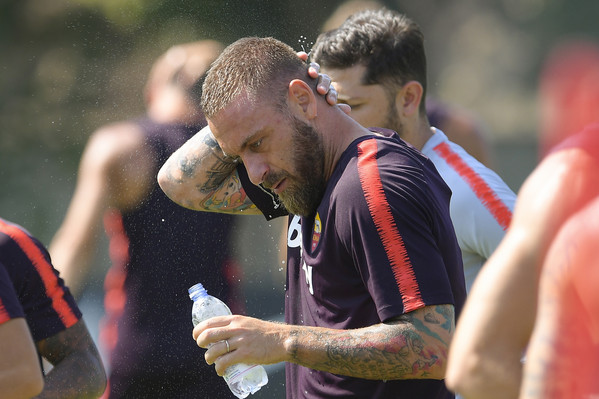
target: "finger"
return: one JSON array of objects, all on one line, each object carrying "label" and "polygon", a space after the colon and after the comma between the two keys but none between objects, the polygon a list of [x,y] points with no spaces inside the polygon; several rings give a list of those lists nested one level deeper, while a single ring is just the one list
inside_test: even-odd
[{"label": "finger", "polygon": [[326,98],[327,102],[331,105],[336,105],[337,103],[337,98],[338,96],[336,91],[332,86],[331,88],[327,94],[326,93]]},{"label": "finger", "polygon": [[299,51],[298,53],[297,51],[297,56],[304,61],[307,61],[308,57],[308,54],[304,51]]},{"label": "finger", "polygon": [[199,324],[193,329],[192,334],[192,336],[194,340],[197,340],[199,336],[203,330],[203,328],[201,328]]},{"label": "finger", "polygon": [[198,335],[205,330],[218,327],[223,327],[229,325],[231,322],[232,316],[216,316],[203,321],[199,323],[195,326],[193,332],[194,338],[197,338],[197,334]]},{"label": "finger", "polygon": [[351,107],[347,104],[343,103],[337,105],[342,111],[348,115],[350,115],[351,111]]},{"label": "finger", "polygon": [[[327,94],[330,90],[334,90],[334,89],[331,85],[331,80],[329,76],[325,74],[320,74],[319,77],[319,81],[317,87],[317,92],[322,95],[323,95]],[[336,99],[336,92],[335,94],[335,101]]]},{"label": "finger", "polygon": [[312,62],[309,67],[308,69],[308,73],[311,78],[318,78],[319,76],[320,67],[319,64]]},{"label": "finger", "polygon": [[214,364],[218,362],[222,362],[223,358],[229,355],[234,350],[230,346],[227,346],[228,340],[223,340],[210,345],[208,349],[204,354],[204,357],[207,364],[210,365]]},{"label": "finger", "polygon": [[202,322],[197,325],[194,329],[192,333],[193,338],[196,340],[197,345],[203,348],[207,348],[211,345],[217,342],[221,341],[227,337],[226,327],[228,323],[223,324],[221,323],[217,323],[212,325],[206,322]]}]

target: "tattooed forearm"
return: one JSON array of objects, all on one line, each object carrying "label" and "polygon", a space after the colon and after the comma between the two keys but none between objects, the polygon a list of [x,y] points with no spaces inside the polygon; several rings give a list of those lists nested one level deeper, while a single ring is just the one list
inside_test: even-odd
[{"label": "tattooed forearm", "polygon": [[236,169],[239,163],[239,159],[225,155],[209,130],[205,127],[171,155],[162,167],[158,174],[158,181],[161,188],[171,200],[189,209],[212,212],[258,214],[260,213],[246,194],[241,183]]},{"label": "tattooed forearm", "polygon": [[237,165],[237,162],[224,161],[223,158],[216,158],[206,169],[206,180],[204,183],[197,186],[198,190],[203,193],[210,193],[220,188],[223,183],[234,171]]},{"label": "tattooed forearm", "polygon": [[[443,305],[436,307],[426,307],[403,316],[390,323],[383,323],[362,329],[350,330],[339,330],[312,328],[296,329],[291,336],[292,344],[291,361],[308,367],[333,373],[368,379],[390,380],[395,379],[444,378],[448,346],[453,328],[453,305]],[[446,328],[448,319],[451,318],[450,328]]]}]

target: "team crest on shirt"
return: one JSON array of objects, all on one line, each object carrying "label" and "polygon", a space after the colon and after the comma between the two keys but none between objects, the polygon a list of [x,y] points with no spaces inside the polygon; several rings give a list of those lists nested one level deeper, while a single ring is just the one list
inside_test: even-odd
[{"label": "team crest on shirt", "polygon": [[321,221],[318,212],[317,212],[314,220],[314,224],[312,238],[312,243],[311,248],[313,252],[316,248],[319,242],[321,234],[322,228]]}]

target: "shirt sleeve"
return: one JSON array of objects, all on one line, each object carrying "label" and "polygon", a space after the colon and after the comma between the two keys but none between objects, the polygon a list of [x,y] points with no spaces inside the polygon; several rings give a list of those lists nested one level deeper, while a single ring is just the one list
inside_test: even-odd
[{"label": "shirt sleeve", "polygon": [[4,323],[14,318],[25,317],[25,314],[19,300],[4,264],[0,263],[0,324]]},{"label": "shirt sleeve", "polygon": [[461,248],[465,251],[477,254],[484,259],[488,259],[495,250],[505,235],[511,219],[516,196],[499,178],[491,175],[485,178],[485,195],[479,195],[462,180],[453,183],[455,187],[451,204],[451,212],[454,217],[454,225]]},{"label": "shirt sleeve", "polygon": [[7,271],[24,312],[34,340],[39,341],[54,335],[70,327],[80,320],[82,315],[73,297],[51,262],[49,253],[40,241],[32,236],[20,226],[0,220],[0,233],[3,237],[0,258]]}]

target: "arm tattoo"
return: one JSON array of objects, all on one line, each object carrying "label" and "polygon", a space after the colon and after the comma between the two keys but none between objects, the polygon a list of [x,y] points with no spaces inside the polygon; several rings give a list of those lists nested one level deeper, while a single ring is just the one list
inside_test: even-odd
[{"label": "arm tattoo", "polygon": [[231,174],[238,164],[225,161],[223,158],[217,158],[211,165],[206,168],[207,179],[205,183],[197,187],[200,192],[205,193],[209,193],[214,191],[218,189],[222,184]]},{"label": "arm tattoo", "polygon": [[[218,189],[226,178],[231,174],[238,164],[238,159],[227,156],[223,153],[217,142],[210,134],[203,138],[203,142],[209,150],[199,154],[195,152],[188,152],[180,157],[178,164],[184,178],[191,179],[195,177],[199,170],[204,167],[203,163],[212,162],[211,164],[205,166],[205,171],[206,177],[204,183],[195,187],[202,193],[208,194]],[[174,179],[171,173],[168,178]],[[180,184],[182,179],[178,179]]]},{"label": "arm tattoo", "polygon": [[443,378],[449,342],[454,325],[454,314],[452,305],[441,305],[428,307],[400,316],[392,321],[365,328],[352,330],[338,330],[315,328],[304,328],[294,330],[291,335],[293,342],[291,353],[292,361],[311,368],[338,374],[368,379],[386,380],[397,379]]}]

